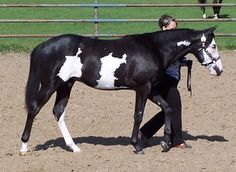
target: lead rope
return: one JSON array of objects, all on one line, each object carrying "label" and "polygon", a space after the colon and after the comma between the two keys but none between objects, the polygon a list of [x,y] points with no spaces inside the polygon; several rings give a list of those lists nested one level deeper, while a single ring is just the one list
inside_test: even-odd
[{"label": "lead rope", "polygon": [[192,62],[193,64],[192,60],[187,60],[186,63],[186,67],[188,68],[187,73],[187,88],[189,92],[190,90],[190,97],[192,97],[192,93],[191,82],[191,76]]}]

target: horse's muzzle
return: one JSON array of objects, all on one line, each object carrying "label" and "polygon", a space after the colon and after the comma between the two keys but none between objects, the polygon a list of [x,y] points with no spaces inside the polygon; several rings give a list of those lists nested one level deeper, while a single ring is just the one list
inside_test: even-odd
[{"label": "horse's muzzle", "polygon": [[220,60],[217,61],[217,62],[210,64],[206,66],[208,70],[209,70],[212,75],[220,76],[223,72],[223,68]]},{"label": "horse's muzzle", "polygon": [[215,69],[217,77],[218,76],[220,76],[223,72],[223,70],[216,67]]}]

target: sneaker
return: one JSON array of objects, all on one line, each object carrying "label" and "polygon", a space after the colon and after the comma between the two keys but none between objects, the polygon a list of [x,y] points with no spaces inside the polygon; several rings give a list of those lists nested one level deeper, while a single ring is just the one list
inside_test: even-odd
[{"label": "sneaker", "polygon": [[186,149],[187,148],[192,148],[192,146],[187,144],[188,143],[183,142],[185,143],[182,143],[178,145],[174,146],[174,148]]}]

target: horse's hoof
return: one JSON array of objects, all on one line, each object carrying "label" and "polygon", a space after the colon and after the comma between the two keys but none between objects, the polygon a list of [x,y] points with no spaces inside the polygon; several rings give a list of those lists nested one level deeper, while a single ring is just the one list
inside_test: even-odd
[{"label": "horse's hoof", "polygon": [[74,153],[77,153],[81,151],[81,150],[78,146],[74,145],[71,147],[71,148]]},{"label": "horse's hoof", "polygon": [[160,144],[163,149],[163,152],[168,152],[171,148],[171,146],[167,143],[165,141],[161,141]]},{"label": "horse's hoof", "polygon": [[27,155],[27,151],[20,151],[20,156],[26,156]]},{"label": "horse's hoof", "polygon": [[78,149],[73,150],[73,153],[78,153],[82,150],[78,148]]},{"label": "horse's hoof", "polygon": [[142,150],[138,151],[135,151],[135,154],[140,155],[144,155],[144,151]]}]

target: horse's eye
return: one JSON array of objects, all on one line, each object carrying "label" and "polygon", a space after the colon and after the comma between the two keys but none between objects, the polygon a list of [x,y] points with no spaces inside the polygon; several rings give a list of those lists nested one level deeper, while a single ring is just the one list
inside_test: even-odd
[{"label": "horse's eye", "polygon": [[216,45],[215,44],[211,46],[213,47],[211,48],[216,49]]}]

